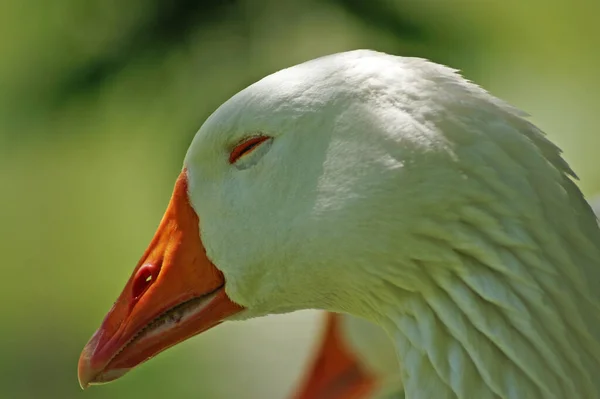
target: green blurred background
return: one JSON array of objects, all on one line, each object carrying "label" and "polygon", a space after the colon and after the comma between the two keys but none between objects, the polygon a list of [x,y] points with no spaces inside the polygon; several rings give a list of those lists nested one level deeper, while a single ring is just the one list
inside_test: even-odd
[{"label": "green blurred background", "polygon": [[356,48],[371,48],[396,54],[426,57],[462,70],[468,78],[533,115],[533,119],[561,148],[581,178],[581,186],[588,196],[600,191],[597,124],[600,119],[600,3],[596,0],[325,0],[230,0],[226,1],[156,0],[6,0],[0,3],[0,249],[0,398],[8,398],[282,398],[299,376],[319,329],[320,316],[312,312],[225,325],[171,349],[113,384],[81,391],[75,378],[79,352],[108,310],[152,236],[167,203],[187,146],[204,119],[232,94],[268,73],[321,55]]}]

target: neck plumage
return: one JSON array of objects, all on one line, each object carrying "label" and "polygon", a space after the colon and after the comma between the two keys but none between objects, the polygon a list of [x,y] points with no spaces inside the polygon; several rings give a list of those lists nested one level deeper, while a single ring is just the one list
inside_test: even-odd
[{"label": "neck plumage", "polygon": [[[388,304],[382,323],[395,342],[402,366],[402,376],[407,398],[500,398],[505,399],[528,398],[600,398],[600,327],[598,298],[600,260],[598,230],[594,216],[585,204],[580,203],[571,210],[566,207],[555,214],[545,214],[544,209],[523,219],[511,215],[510,206],[496,208],[496,212],[484,211],[475,205],[464,206],[453,222],[422,229],[419,239],[436,246],[435,256],[415,256],[411,261],[413,270],[419,270],[420,288],[409,293],[400,278],[388,277],[386,281],[402,303]],[[385,295],[388,300],[395,295]]]},{"label": "neck plumage", "polygon": [[[420,93],[430,90],[430,95],[415,96],[403,104],[399,112],[408,112],[412,117],[390,121],[397,102],[385,110],[385,127],[402,126],[400,145],[377,145],[379,159],[401,160],[401,165],[380,161],[380,173],[355,190],[368,190],[369,212],[352,212],[353,225],[344,225],[348,242],[360,242],[350,234],[360,232],[369,245],[340,246],[338,263],[355,267],[343,281],[346,297],[329,310],[344,311],[368,318],[385,328],[396,344],[407,398],[509,399],[600,398],[600,231],[595,216],[572,179],[577,178],[562,157],[559,149],[517,111],[473,86],[445,75],[421,81],[414,89]],[[342,286],[342,280],[336,277],[331,286]],[[361,231],[353,226],[370,227]],[[378,102],[373,109],[385,107]]]},{"label": "neck plumage", "polygon": [[[385,278],[389,290],[378,299],[385,305],[379,312],[379,323],[386,328],[395,342],[402,366],[402,376],[407,398],[479,398],[526,399],[600,398],[600,231],[594,214],[572,179],[572,173],[555,148],[529,125],[522,128],[530,136],[521,143],[502,142],[502,134],[495,137],[496,142],[476,155],[484,164],[475,162],[476,167],[463,169],[465,184],[457,180],[446,188],[446,199],[420,197],[420,212],[410,229],[412,235],[404,246],[411,249],[400,265],[390,265]],[[473,155],[468,148],[456,155],[465,164]],[[526,145],[536,149],[527,156]]]}]

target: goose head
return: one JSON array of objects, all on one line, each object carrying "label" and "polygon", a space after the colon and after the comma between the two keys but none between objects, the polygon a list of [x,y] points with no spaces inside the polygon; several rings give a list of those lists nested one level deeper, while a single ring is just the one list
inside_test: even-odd
[{"label": "goose head", "polygon": [[518,201],[535,189],[518,173],[540,165],[558,175],[571,173],[552,145],[515,110],[458,76],[454,70],[423,60],[360,50],[324,57],[277,72],[244,89],[222,105],[203,123],[188,151],[170,203],[155,236],[110,312],[84,349],[78,363],[81,386],[110,381],[171,346],[227,320],[237,320],[304,309],[318,309],[351,314],[391,327],[393,316],[412,304],[413,299],[431,288],[431,273],[445,274],[456,265],[454,252],[438,250],[452,240],[463,252],[476,251],[458,223],[467,218],[473,226],[495,222],[479,209],[491,208],[495,215],[526,214],[534,201]]},{"label": "goose head", "polygon": [[[398,190],[389,190],[387,180],[402,168],[401,154],[390,154],[387,148],[398,139],[385,123],[394,104],[391,98],[385,100],[391,81],[400,77],[408,83],[413,72],[406,68],[406,76],[396,58],[369,51],[357,51],[316,60],[272,74],[235,95],[206,120],[192,142],[169,204],[155,236],[110,312],[84,349],[78,363],[81,385],[110,381],[163,350],[226,319],[240,319],[309,308],[345,311],[352,306],[364,312],[370,307],[368,298],[357,294],[364,287],[370,265],[385,256],[380,250],[389,244],[389,238],[381,242],[373,236],[387,219],[386,213],[396,208]],[[410,116],[406,113],[397,122],[411,125]],[[374,101],[389,101],[377,109]],[[393,219],[401,220],[404,216],[397,212]],[[381,75],[389,67],[394,72]],[[368,289],[377,291],[376,283]]]}]

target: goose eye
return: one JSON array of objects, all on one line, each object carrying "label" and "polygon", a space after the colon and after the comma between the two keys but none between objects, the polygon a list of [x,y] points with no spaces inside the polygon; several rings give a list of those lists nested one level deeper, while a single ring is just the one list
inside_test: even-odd
[{"label": "goose eye", "polygon": [[229,156],[229,163],[232,164],[236,163],[239,159],[245,155],[250,153],[258,147],[262,143],[270,139],[270,136],[255,136],[246,139],[234,147]]}]

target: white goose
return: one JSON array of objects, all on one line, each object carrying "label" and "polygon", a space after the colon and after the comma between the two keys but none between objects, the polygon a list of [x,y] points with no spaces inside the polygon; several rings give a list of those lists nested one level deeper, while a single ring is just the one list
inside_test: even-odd
[{"label": "white goose", "polygon": [[108,316],[83,350],[78,366],[81,386],[113,380],[161,351],[226,320],[313,308],[361,316],[384,328],[393,341],[402,366],[401,375],[407,398],[600,398],[599,292],[600,276],[600,232],[593,213],[572,179],[574,175],[556,148],[521,113],[461,78],[454,70],[419,59],[397,57],[370,51],[354,51],[325,57],[277,72],[248,87],[223,104],[202,126],[189,149],[172,198],[156,234]]}]

